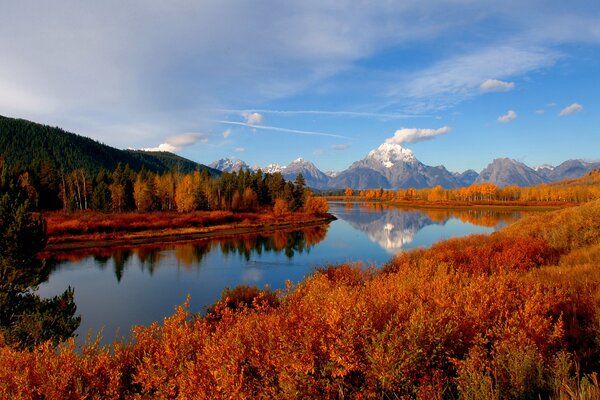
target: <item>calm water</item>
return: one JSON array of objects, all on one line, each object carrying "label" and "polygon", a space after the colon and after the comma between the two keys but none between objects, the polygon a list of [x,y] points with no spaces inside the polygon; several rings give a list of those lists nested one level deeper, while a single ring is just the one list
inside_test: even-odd
[{"label": "calm water", "polygon": [[283,288],[287,279],[295,283],[319,266],[349,261],[380,266],[398,252],[415,247],[426,247],[439,240],[476,233],[488,233],[521,217],[520,213],[510,212],[434,210],[403,210],[373,205],[330,203],[331,211],[338,219],[329,225],[290,232],[280,232],[269,235],[249,235],[232,238],[120,249],[103,249],[92,252],[73,252],[57,255],[57,265],[46,283],[40,285],[39,294],[44,297],[60,294],[69,286],[74,287],[77,312],[83,318],[77,333],[81,342],[89,332],[94,334],[103,329],[104,343],[110,342],[119,335],[127,336],[132,325],[146,325],[172,314],[175,306],[181,304],[190,294],[192,311],[202,311],[219,297],[223,288],[242,284]]}]

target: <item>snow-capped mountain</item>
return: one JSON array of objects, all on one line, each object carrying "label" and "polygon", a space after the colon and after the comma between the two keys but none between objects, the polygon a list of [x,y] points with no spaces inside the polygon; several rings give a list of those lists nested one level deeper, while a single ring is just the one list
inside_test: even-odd
[{"label": "snow-capped mountain", "polygon": [[600,169],[600,161],[568,160],[555,167],[551,165],[542,165],[532,168],[521,162],[508,158],[497,158],[478,174],[473,170],[468,170],[461,173],[448,171],[444,166],[429,166],[422,163],[417,159],[411,150],[392,143],[384,143],[377,148],[369,152],[364,159],[355,162],[347,169],[341,172],[331,171],[324,173],[311,162],[302,158],[295,159],[287,166],[273,163],[261,168],[257,166],[250,166],[242,160],[221,159],[210,164],[210,167],[226,172],[245,170],[255,171],[260,168],[265,173],[281,173],[286,180],[295,180],[298,175],[302,174],[308,187],[319,189],[341,189],[348,187],[355,189],[380,188],[389,189],[422,188],[440,185],[445,188],[467,187],[474,183],[492,183],[500,187],[511,185],[526,186],[572,178],[577,178],[595,169]]},{"label": "snow-capped mountain", "polygon": [[238,159],[234,160],[228,158],[224,158],[219,160],[212,162],[209,166],[224,172],[237,172],[241,170],[248,170],[252,171],[255,170],[243,161]]},{"label": "snow-capped mountain", "polygon": [[448,188],[453,188],[461,186],[459,180],[443,166],[430,167],[422,163],[416,158],[411,150],[392,143],[384,143],[376,149],[369,152],[365,158],[352,164],[348,169],[340,173],[330,181],[329,188],[336,188],[351,187],[355,189],[377,188],[396,189],[412,187],[418,188],[431,187],[438,185]]},{"label": "snow-capped mountain", "polygon": [[417,160],[410,149],[404,148],[397,144],[387,143],[383,143],[376,149],[369,152],[366,158],[376,163],[380,164],[389,169],[402,162],[411,163],[417,162]]},{"label": "snow-capped mountain", "polygon": [[283,172],[286,168],[286,166],[283,166],[279,164],[273,163],[274,164],[270,164],[263,168],[262,169],[264,173],[268,173],[271,174],[279,172],[279,173],[283,173]]},{"label": "snow-capped mountain", "polygon": [[550,171],[554,170],[555,167],[549,164],[542,164],[542,165],[531,167],[534,171],[538,172],[543,171]]}]

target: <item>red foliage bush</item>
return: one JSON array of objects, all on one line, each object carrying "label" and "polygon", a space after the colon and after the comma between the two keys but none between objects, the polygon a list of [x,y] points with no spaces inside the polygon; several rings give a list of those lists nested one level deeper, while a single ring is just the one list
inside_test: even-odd
[{"label": "red foliage bush", "polygon": [[[443,242],[427,250],[411,251],[392,260],[382,273],[346,265],[321,269],[294,287],[290,286],[275,300],[271,294],[247,287],[226,292],[214,308],[219,310],[218,318],[205,318],[191,314],[185,305],[160,324],[134,328],[132,343],[101,348],[91,343],[77,352],[72,342],[56,350],[47,344],[25,353],[0,345],[0,398],[72,398],[89,397],[112,398],[404,398],[544,398],[568,392],[576,364],[584,374],[599,371],[600,274],[595,264],[536,267],[555,259],[559,251],[543,239],[552,232],[527,237],[502,233],[489,236],[475,236]],[[578,386],[579,392],[600,393],[597,383]],[[563,215],[559,213],[546,215],[550,227]],[[594,233],[578,232],[567,234],[587,238]],[[566,257],[572,263],[579,258]]]}]

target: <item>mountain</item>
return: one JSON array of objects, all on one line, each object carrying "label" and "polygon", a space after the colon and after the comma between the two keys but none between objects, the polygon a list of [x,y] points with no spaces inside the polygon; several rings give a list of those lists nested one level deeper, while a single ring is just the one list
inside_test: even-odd
[{"label": "mountain", "polygon": [[471,169],[467,170],[462,173],[453,173],[453,174],[456,178],[461,186],[466,187],[472,185],[478,177],[480,175],[475,171]]},{"label": "mountain", "polygon": [[337,188],[350,187],[358,190],[370,188],[398,189],[412,187],[417,188],[432,187],[438,185],[448,188],[453,188],[461,186],[458,178],[447,170],[444,166],[430,167],[417,160],[411,150],[404,148],[397,144],[389,143],[384,143],[376,149],[370,151],[365,158],[352,164],[347,170],[341,172],[330,180],[329,188]]},{"label": "mountain", "polygon": [[96,172],[102,167],[109,170],[114,170],[119,163],[124,165],[128,164],[133,170],[139,170],[143,167],[154,172],[164,172],[176,168],[185,173],[190,172],[198,168],[207,168],[212,175],[219,175],[219,171],[194,162],[169,152],[152,152],[137,150],[120,150],[103,144],[89,138],[65,131],[61,129],[24,120],[0,116],[0,153],[8,163],[25,166],[46,161],[57,170],[70,171],[79,168],[83,168],[92,172]]},{"label": "mountain", "polygon": [[277,172],[282,173],[286,167],[279,164],[270,164],[263,168],[262,169],[264,173],[267,173],[272,174]]},{"label": "mountain", "polygon": [[213,162],[208,166],[223,172],[237,172],[241,170],[245,170],[254,171],[254,168],[250,167],[248,164],[243,161],[238,159],[234,160],[228,158],[224,158]]},{"label": "mountain", "polygon": [[308,187],[319,189],[324,189],[328,187],[329,180],[330,178],[316,167],[313,163],[302,158],[298,158],[281,170],[281,173],[286,180],[295,180],[298,175],[302,174]]},{"label": "mountain", "polygon": [[512,185],[521,186],[529,186],[549,182],[549,179],[545,178],[542,174],[537,172],[523,163],[509,158],[497,158],[482,171],[474,183],[492,183],[500,187]]},{"label": "mountain", "polygon": [[578,178],[592,171],[593,170],[600,169],[600,161],[593,162],[581,160],[568,160],[555,167],[551,166],[542,166],[537,169],[538,173],[549,181],[558,181],[566,179]]}]

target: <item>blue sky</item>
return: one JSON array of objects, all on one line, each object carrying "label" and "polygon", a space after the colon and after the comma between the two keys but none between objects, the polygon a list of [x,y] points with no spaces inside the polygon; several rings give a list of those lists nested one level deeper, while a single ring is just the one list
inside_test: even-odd
[{"label": "blue sky", "polygon": [[311,160],[322,170],[342,170],[390,138],[414,151],[416,157],[428,165],[444,165],[451,170],[482,169],[496,157],[512,157],[530,165],[555,164],[571,158],[600,159],[600,3],[596,1],[433,1],[371,2],[310,0],[299,2],[261,1],[101,1],[0,1],[0,114],[59,126],[119,148],[162,148],[205,164],[223,157],[240,158],[251,164],[287,163],[299,156]]}]

